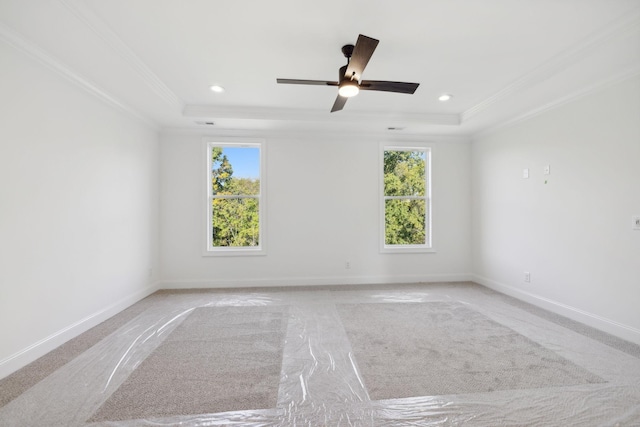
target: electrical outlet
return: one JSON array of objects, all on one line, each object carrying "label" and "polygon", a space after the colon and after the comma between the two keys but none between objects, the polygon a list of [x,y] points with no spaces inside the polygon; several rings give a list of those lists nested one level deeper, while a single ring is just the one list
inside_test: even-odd
[{"label": "electrical outlet", "polygon": [[632,229],[635,230],[640,230],[640,215],[637,215],[632,217]]},{"label": "electrical outlet", "polygon": [[530,283],[531,281],[531,277],[530,272],[524,272],[524,282],[526,283]]},{"label": "electrical outlet", "polygon": [[153,275],[153,270],[152,268],[148,268],[148,277],[152,277]]},{"label": "electrical outlet", "polygon": [[528,179],[529,177],[529,170],[530,169],[526,168],[524,169],[523,170],[523,179]]},{"label": "electrical outlet", "polygon": [[351,267],[350,261],[346,260],[348,261],[345,261],[345,269],[350,269]]},{"label": "electrical outlet", "polygon": [[546,165],[544,168],[544,175],[550,175],[550,165]]}]

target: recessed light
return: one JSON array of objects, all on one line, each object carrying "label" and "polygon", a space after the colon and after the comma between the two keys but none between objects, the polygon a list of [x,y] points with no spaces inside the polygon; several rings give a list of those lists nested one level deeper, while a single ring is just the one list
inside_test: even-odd
[{"label": "recessed light", "polygon": [[438,98],[439,101],[444,102],[448,101],[453,98],[453,95],[445,93],[445,94],[440,95]]},{"label": "recessed light", "polygon": [[210,86],[210,88],[213,92],[217,93],[221,93],[225,91],[225,89],[221,86],[217,85],[214,85]]}]

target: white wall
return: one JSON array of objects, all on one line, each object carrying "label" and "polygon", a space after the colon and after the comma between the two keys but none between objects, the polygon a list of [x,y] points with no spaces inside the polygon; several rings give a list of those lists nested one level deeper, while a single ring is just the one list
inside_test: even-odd
[{"label": "white wall", "polygon": [[[473,271],[478,282],[569,316],[636,342],[640,342],[640,231],[631,230],[631,217],[640,213],[640,79],[636,77],[576,100],[525,121],[475,139],[472,143],[472,213]],[[522,283],[525,270],[531,272],[531,284]],[[523,168],[530,168],[530,179],[522,179]],[[544,165],[551,165],[551,175],[543,175]]]},{"label": "white wall", "polygon": [[[261,134],[266,140],[267,168],[268,226],[267,255],[262,257],[202,257],[205,232],[203,212],[207,208],[204,199],[205,169],[202,133],[173,131],[163,134],[161,145],[161,262],[164,287],[252,286],[436,281],[468,279],[470,268],[470,222],[469,213],[470,191],[470,149],[468,141],[436,141],[433,155],[434,241],[437,250],[436,254],[379,254],[379,206],[378,185],[380,136],[374,137],[307,134],[293,135]],[[345,260],[350,260],[351,269],[345,269]]]},{"label": "white wall", "polygon": [[149,267],[158,271],[158,138],[156,132],[122,114],[17,50],[0,43],[0,182],[0,378],[151,292],[155,278],[148,276]]},{"label": "white wall", "polygon": [[[635,78],[474,140],[434,137],[413,139],[433,142],[434,254],[379,254],[379,145],[383,140],[412,140],[411,136],[328,134],[232,133],[228,136],[257,136],[267,139],[268,226],[267,257],[203,257],[204,185],[203,131],[166,131],[159,142],[155,131],[118,111],[9,46],[0,43],[0,300],[0,378],[153,291],[159,282],[164,287],[254,286],[405,282],[464,280],[472,277],[481,283],[640,343],[640,232],[631,230],[631,215],[640,215],[640,78]],[[532,284],[523,283],[523,271],[531,272]],[[551,164],[551,176],[542,176],[542,167]],[[522,180],[522,168],[530,168],[531,178]]]}]

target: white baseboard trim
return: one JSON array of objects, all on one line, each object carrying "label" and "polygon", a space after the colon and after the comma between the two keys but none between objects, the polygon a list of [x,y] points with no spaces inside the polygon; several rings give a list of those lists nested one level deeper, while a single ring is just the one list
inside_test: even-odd
[{"label": "white baseboard trim", "polygon": [[155,282],[147,287],[128,296],[123,298],[107,307],[80,320],[19,351],[12,355],[0,360],[0,380],[30,363],[73,338],[95,326],[120,312],[159,289],[159,282]]},{"label": "white baseboard trim", "polygon": [[191,279],[181,280],[168,280],[160,282],[160,289],[177,289],[230,288],[267,287],[317,286],[328,285],[360,285],[381,284],[437,282],[457,282],[470,281],[472,276],[466,272],[461,274],[443,274],[388,276],[349,276],[317,277],[292,277],[248,279],[207,279],[195,280]]},{"label": "white baseboard trim", "polygon": [[640,345],[640,330],[635,328],[595,314],[516,288],[479,275],[473,275],[471,280],[496,291],[513,297],[552,312],[582,323],[592,327],[611,334],[623,339]]}]

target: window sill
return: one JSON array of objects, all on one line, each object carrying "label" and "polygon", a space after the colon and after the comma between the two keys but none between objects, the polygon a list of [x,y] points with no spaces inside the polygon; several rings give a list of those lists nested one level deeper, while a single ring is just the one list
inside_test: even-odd
[{"label": "window sill", "polygon": [[205,257],[230,257],[239,256],[243,257],[250,256],[266,256],[266,250],[263,248],[250,249],[244,248],[222,248],[218,249],[211,249],[203,251],[202,256]]},{"label": "window sill", "polygon": [[380,249],[380,253],[385,254],[396,254],[417,253],[438,253],[434,248],[421,247],[417,246],[385,246]]}]

